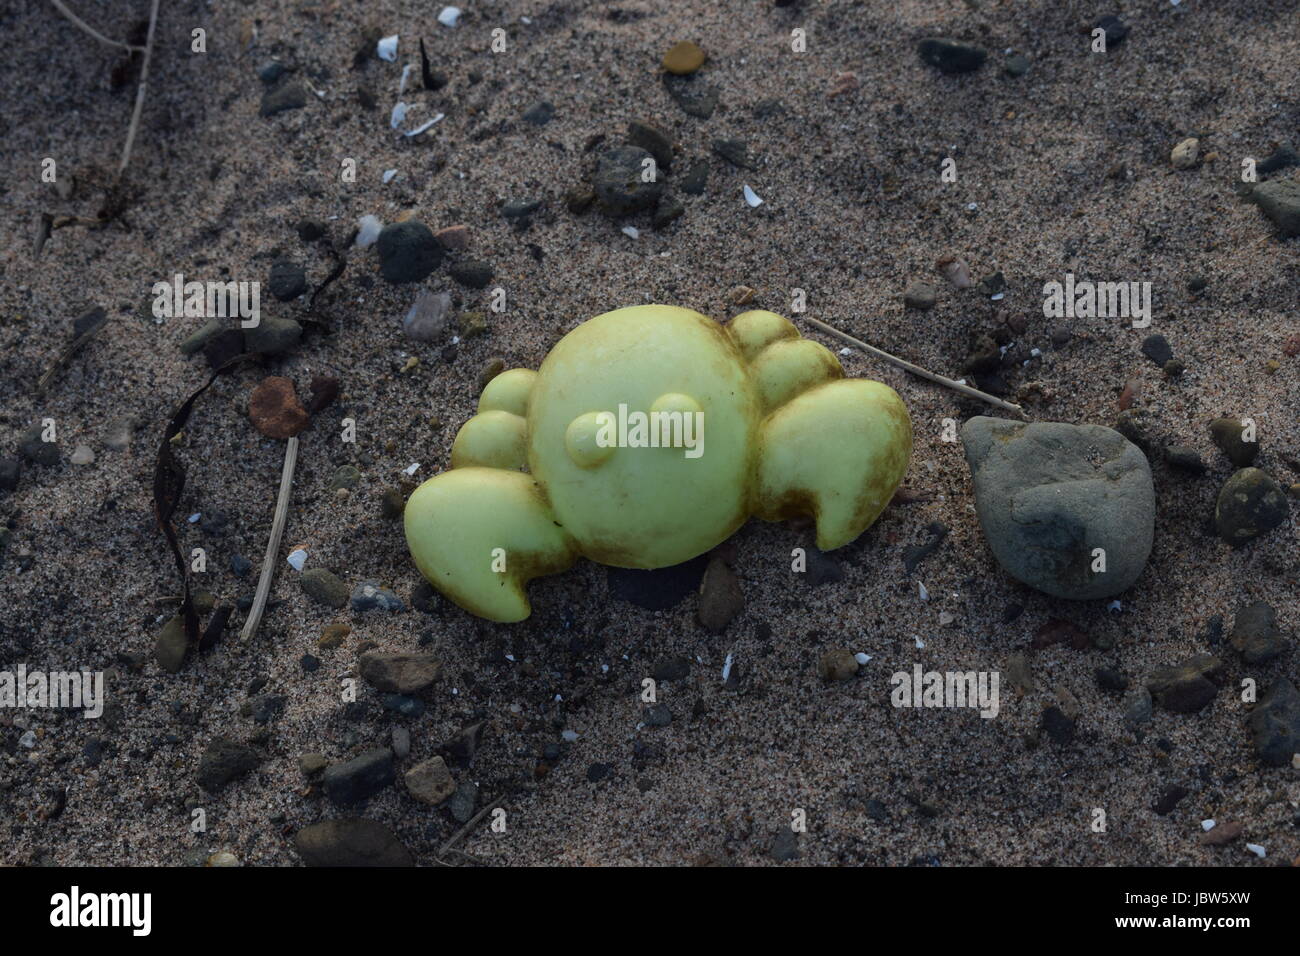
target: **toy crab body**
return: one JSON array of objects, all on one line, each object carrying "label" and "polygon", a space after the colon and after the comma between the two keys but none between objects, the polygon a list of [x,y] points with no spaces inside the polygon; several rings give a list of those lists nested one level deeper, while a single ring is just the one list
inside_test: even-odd
[{"label": "toy crab body", "polygon": [[448,598],[478,616],[501,622],[522,621],[531,611],[523,587],[533,577],[563,571],[581,556],[609,565],[647,569],[673,565],[705,552],[730,536],[751,514],[772,521],[806,514],[816,520],[818,548],[829,550],[849,543],[878,517],[905,473],[911,449],[911,423],[902,401],[892,389],[876,381],[845,379],[837,358],[823,346],[800,337],[792,323],[769,311],[746,311],[725,326],[688,309],[648,304],[607,312],[573,329],[552,349],[537,372],[515,368],[492,379],[482,393],[477,414],[463,426],[452,445],[451,470],[426,481],[411,495],[404,514],[410,552],[421,573]]}]

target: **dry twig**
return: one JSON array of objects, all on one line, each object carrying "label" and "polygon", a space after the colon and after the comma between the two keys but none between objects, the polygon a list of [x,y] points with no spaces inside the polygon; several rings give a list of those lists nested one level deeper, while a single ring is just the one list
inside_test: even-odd
[{"label": "dry twig", "polygon": [[[76,15],[60,0],[50,0],[51,4],[65,17],[76,26],[95,39],[104,44],[131,52],[146,52],[145,48],[136,46],[109,38],[96,30]],[[155,13],[157,5],[155,2]]]}]

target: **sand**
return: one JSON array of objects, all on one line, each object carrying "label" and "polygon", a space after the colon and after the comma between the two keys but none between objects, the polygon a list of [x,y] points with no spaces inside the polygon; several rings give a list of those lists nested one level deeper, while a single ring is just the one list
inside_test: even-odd
[{"label": "sand", "polygon": [[[94,216],[121,149],[135,88],[108,89],[119,53],[91,41],[39,0],[20,0],[1,14],[0,123],[9,173],[0,192],[0,454],[11,455],[26,427],[55,419],[63,463],[30,469],[0,507],[13,532],[0,581],[0,663],[109,671],[111,713],[99,722],[56,711],[0,711],[0,859],[5,863],[183,865],[225,849],[247,865],[297,865],[291,833],[339,811],[299,774],[297,756],[318,750],[334,762],[387,742],[396,723],[412,732],[411,766],[467,723],[490,722],[473,766],[453,771],[507,811],[504,834],[479,827],[460,845],[481,861],[510,865],[770,863],[775,836],[802,809],[801,863],[1270,865],[1300,856],[1297,771],[1260,767],[1249,742],[1239,681],[1298,677],[1295,653],[1256,669],[1205,638],[1208,621],[1256,598],[1271,602],[1292,639],[1300,625],[1296,517],[1240,551],[1206,533],[1218,488],[1233,469],[1209,441],[1208,421],[1225,414],[1259,423],[1262,466],[1285,484],[1300,480],[1299,361],[1281,349],[1297,330],[1299,251],[1233,190],[1243,156],[1261,157],[1300,132],[1293,68],[1300,30],[1293,4],[1130,3],[1128,40],[1105,55],[1088,53],[1088,26],[1110,8],[1071,2],[720,4],[473,2],[456,30],[436,24],[437,5],[251,2],[202,11],[164,10],[122,218],[102,229],[60,228],[34,261],[31,226],[39,212]],[[841,553],[844,580],[815,588],[790,571],[791,548],[810,545],[807,529],[749,522],[730,543],[746,606],[721,636],[699,626],[694,595],[659,613],[610,598],[605,569],[588,563],[530,586],[534,614],[524,625],[489,625],[443,602],[435,615],[331,612],[306,600],[283,556],[296,545],[351,584],[372,579],[409,599],[418,582],[398,523],[381,517],[378,497],[418,461],[417,480],[444,470],[455,429],[474,411],[479,371],[491,360],[535,368],[562,334],[593,314],[644,301],[683,305],[725,321],[735,285],[755,288],[754,306],[789,314],[795,288],[814,315],[939,373],[960,377],[971,334],[1022,322],[1013,354],[1037,359],[1003,373],[1031,419],[1114,424],[1120,390],[1133,379],[1158,444],[1190,444],[1212,467],[1202,479],[1175,474],[1153,454],[1158,511],[1153,555],[1118,609],[1055,600],[1016,583],[997,566],[979,528],[961,445],[941,441],[943,424],[987,409],[861,354],[842,355],[845,371],[891,384],[909,405],[917,440],[905,488],[914,493]],[[374,250],[352,252],[344,277],[321,296],[335,333],[309,335],[292,356],[222,378],[196,410],[177,453],[189,471],[180,515],[227,513],[230,531],[217,538],[183,522],[182,548],[206,547],[210,570],[195,581],[228,602],[254,589],[228,570],[233,552],[261,565],[284,448],[248,424],[247,395],[264,374],[339,376],[344,396],[304,434],[271,608],[249,647],[238,644],[239,612],[221,645],[172,676],[159,671],[150,651],[180,586],[151,512],[152,461],[165,417],[209,372],[177,348],[199,321],[151,317],[149,287],[172,276],[263,281],[280,254],[302,261],[314,286],[332,262],[293,231],[300,218],[325,219],[340,248],[362,214],[391,221],[406,211],[435,229],[464,222],[508,299],[484,337],[459,343],[454,362],[403,335],[400,321],[420,289],[451,291],[461,309],[486,310],[490,292],[460,288],[440,269],[420,284],[392,287],[378,277]],[[589,169],[591,136],[617,143],[630,119],[657,123],[679,144],[671,176],[707,158],[708,187],[669,228],[567,212],[562,197]],[[1114,665],[1138,682],[1154,668],[1208,650],[1228,663],[1227,687],[1198,715],[1157,712],[1138,734],[1123,723],[1121,697],[1098,688],[1093,670]],[[447,670],[419,720],[397,719],[362,685],[363,719],[345,717],[341,688],[365,640],[384,650],[414,650],[425,635]],[[892,708],[889,675],[913,669],[1001,671],[1015,652],[1028,655],[1036,689],[1003,692],[1001,714]],[[1152,329],[1113,319],[1068,320],[1071,342],[1053,345],[1040,289],[1064,276],[1154,284]],[[257,771],[210,797],[195,782],[198,759],[211,738],[255,733],[239,709],[255,677],[288,698]],[[400,780],[358,812],[389,825],[426,866],[461,824],[405,795]],[[681,38],[699,42],[721,105],[707,121],[685,115],[662,88],[657,62]],[[418,88],[420,35],[449,86],[407,93],[411,125],[447,114],[427,135],[402,140],[388,126],[404,63]],[[263,119],[257,66],[276,56],[325,97]],[[978,43],[993,53],[979,73],[949,78],[920,62],[914,44],[930,34]],[[640,680],[675,654],[694,661],[688,679],[659,686],[671,725],[641,728]],[[944,254],[963,256],[977,279],[1003,271],[1010,291],[1000,302],[942,285],[932,266]],[[113,320],[38,396],[35,384],[93,304]],[[1068,619],[1113,649],[1026,648],[1050,618]],[[1062,747],[1038,731],[1058,687],[1078,698],[1078,734]],[[853,681],[826,685],[816,676],[819,655],[838,646],[872,656]],[[122,38],[148,5],[115,0],[80,11],[107,34]],[[401,35],[397,62],[351,66],[365,28]],[[1165,334],[1187,371],[1170,381],[1138,349],[1149,332]],[[1197,844],[1203,818],[1241,821],[1245,839],[1219,849]],[[901,557],[938,520],[951,534],[909,577]],[[941,285],[934,311],[905,311],[901,293],[919,277]],[[709,151],[714,138],[745,139],[756,168],[740,171]],[[498,215],[503,201],[545,200],[523,232]],[[37,175],[47,155],[77,184],[66,201]],[[363,481],[342,501],[326,485],[341,463],[360,467]],[[1204,162],[1175,172],[1169,150],[1195,134]],[[354,626],[342,649],[319,652],[315,640],[333,620]],[[122,415],[139,422],[128,450],[104,444]],[[555,119],[540,128],[520,119],[540,99],[554,104]],[[1167,816],[1151,806],[1172,783],[1190,792]],[[1033,61],[1023,78],[1001,72],[1007,48]],[[60,787],[68,801],[55,820],[38,819]],[[91,737],[110,743],[97,766],[82,755]],[[207,54],[188,51],[194,27],[207,29]],[[508,53],[489,52],[492,28],[506,29]],[[563,758],[538,771],[547,744],[563,744]],[[79,443],[96,452],[89,466],[67,462]],[[356,445],[339,441],[342,418],[356,420]],[[939,181],[943,158],[956,159],[958,182]],[[793,28],[807,30],[807,53],[790,52]],[[304,305],[267,303],[268,311],[296,318]],[[207,832],[190,832],[192,808],[206,810]],[[344,159],[356,159],[356,183],[339,181]],[[827,96],[846,70],[858,88]]]}]

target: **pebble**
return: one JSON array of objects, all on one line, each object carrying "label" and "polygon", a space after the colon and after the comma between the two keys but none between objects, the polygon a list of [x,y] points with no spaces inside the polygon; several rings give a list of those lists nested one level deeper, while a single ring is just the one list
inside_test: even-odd
[{"label": "pebble", "polygon": [[1206,473],[1207,467],[1200,454],[1188,446],[1176,445],[1165,447],[1165,457],[1170,466],[1185,472],[1199,476]]},{"label": "pebble", "polygon": [[1173,358],[1173,351],[1164,335],[1154,334],[1144,339],[1141,348],[1142,353],[1158,366],[1162,367]]},{"label": "pebble", "polygon": [[629,123],[625,139],[627,144],[647,151],[653,156],[659,170],[666,171],[670,169],[673,156],[672,142],[668,135],[657,127],[650,124],[633,121]]},{"label": "pebble", "polygon": [[986,51],[980,48],[942,39],[930,38],[921,41],[918,45],[918,53],[923,61],[947,74],[957,74],[975,71],[984,63],[987,57]]},{"label": "pebble", "polygon": [[317,642],[317,648],[324,650],[331,650],[336,649],[342,645],[351,631],[350,625],[342,623],[335,623],[329,625],[325,628]]},{"label": "pebble", "polygon": [[1108,49],[1122,43],[1129,34],[1130,29],[1119,16],[1109,15],[1099,19],[1094,26],[1105,31],[1105,41]]},{"label": "pebble", "polygon": [[476,289],[483,289],[490,283],[494,276],[494,269],[489,263],[479,260],[470,260],[452,265],[448,270],[449,276],[464,287]]},{"label": "pebble", "polygon": [[18,449],[20,456],[29,463],[43,467],[52,467],[58,465],[60,458],[59,449],[57,441],[46,442],[42,440],[42,426],[34,425],[24,432],[19,440]]},{"label": "pebble", "polygon": [[676,75],[687,75],[693,73],[701,67],[705,60],[705,54],[700,47],[689,41],[680,41],[667,51],[662,60],[662,67],[669,73]]},{"label": "pebble", "polygon": [[1194,713],[1200,711],[1214,699],[1218,690],[1216,681],[1224,672],[1224,663],[1214,656],[1202,654],[1190,658],[1179,664],[1154,671],[1146,681],[1146,686],[1155,702],[1166,710],[1177,713]]},{"label": "pebble", "polygon": [[468,225],[457,224],[435,231],[434,236],[446,250],[461,251],[468,249],[471,243],[471,231]]},{"label": "pebble", "polygon": [[1189,793],[1186,787],[1177,784],[1173,784],[1166,787],[1155,802],[1152,808],[1156,814],[1162,816],[1167,815],[1175,809],[1178,803],[1182,801]]},{"label": "pebble", "polygon": [[185,633],[183,616],[178,614],[167,621],[155,640],[154,651],[155,660],[160,668],[167,673],[176,673],[181,669],[188,647],[188,640]]},{"label": "pebble", "polygon": [[1241,468],[1252,465],[1261,448],[1258,440],[1244,441],[1242,436],[1245,432],[1245,427],[1241,421],[1229,418],[1214,419],[1210,426],[1210,433],[1213,442],[1227,457],[1231,462]]},{"label": "pebble", "polygon": [[744,607],[744,600],[739,581],[726,562],[714,555],[710,560],[701,581],[697,614],[699,622],[713,634],[720,634]]},{"label": "pebble", "polygon": [[1225,845],[1239,838],[1245,830],[1240,823],[1232,821],[1218,823],[1199,835],[1199,844],[1206,846],[1216,846]]},{"label": "pebble", "polygon": [[1199,140],[1195,138],[1187,138],[1178,143],[1171,152],[1170,157],[1171,163],[1175,169],[1184,170],[1194,167],[1197,163],[1199,151]]},{"label": "pebble", "polygon": [[564,202],[567,209],[575,215],[582,215],[596,200],[596,195],[594,191],[585,185],[578,185],[567,190],[564,197]]},{"label": "pebble", "polygon": [[299,401],[292,380],[279,376],[270,376],[262,381],[253,391],[249,400],[249,416],[255,428],[265,436],[276,439],[285,439],[297,435],[310,424],[310,417]]},{"label": "pebble", "polygon": [[486,312],[478,311],[469,311],[459,314],[458,323],[461,338],[465,340],[471,340],[487,333],[488,329]]},{"label": "pebble", "polygon": [[342,465],[335,471],[328,485],[328,490],[333,491],[340,489],[349,489],[353,487],[360,481],[361,473],[357,468],[351,465]]},{"label": "pebble", "polygon": [[200,758],[197,773],[197,782],[206,792],[215,793],[231,782],[248,773],[260,764],[263,758],[260,752],[248,744],[225,737],[217,737],[209,743]]},{"label": "pebble", "polygon": [[0,491],[11,492],[17,489],[21,475],[22,463],[17,457],[0,458]]},{"label": "pebble", "polygon": [[415,720],[422,716],[426,709],[424,702],[418,698],[407,695],[389,693],[382,696],[381,704],[384,709],[397,714],[405,719]]},{"label": "pebble", "polygon": [[475,813],[478,796],[478,785],[467,780],[459,786],[450,801],[449,808],[454,819],[461,824],[468,823]]},{"label": "pebble", "polygon": [[[296,346],[301,337],[302,327],[296,320],[263,315],[257,326],[246,329],[243,334],[245,348],[251,352],[258,352],[268,355],[277,355],[288,351]],[[214,337],[213,343],[220,337]]]},{"label": "pebble", "polygon": [[264,725],[273,721],[282,714],[286,706],[287,698],[281,694],[259,694],[246,701],[241,705],[240,712],[242,716],[251,717],[255,723]]},{"label": "pebble", "polygon": [[1249,196],[1278,228],[1284,237],[1300,236],[1300,182],[1282,179],[1267,182],[1256,185]]},{"label": "pebble", "polygon": [[443,257],[443,248],[428,227],[414,219],[385,226],[378,236],[377,244],[381,276],[390,283],[407,283],[423,280],[440,264]]},{"label": "pebble", "polygon": [[713,151],[729,163],[739,168],[754,169],[748,155],[748,147],[744,141],[737,139],[714,139],[711,144]]},{"label": "pebble", "polygon": [[654,160],[649,152],[637,146],[621,146],[603,152],[598,159],[592,185],[604,211],[613,216],[625,215],[653,207],[664,192],[664,181],[658,177],[652,182],[643,182],[642,177],[645,160]]},{"label": "pebble", "polygon": [[282,112],[304,108],[307,102],[306,93],[300,84],[290,81],[286,81],[279,85],[271,88],[264,92],[260,108],[260,116],[269,117]]},{"label": "pebble", "polygon": [[1024,654],[1018,652],[1009,656],[1005,666],[1007,674],[1012,686],[1027,694],[1034,690],[1034,685],[1028,660]]},{"label": "pebble", "polygon": [[73,465],[86,465],[95,462],[95,455],[92,449],[88,445],[81,444],[76,447],[69,460]]},{"label": "pebble", "polygon": [[652,227],[657,230],[663,229],[682,216],[685,211],[685,207],[680,200],[670,194],[664,194],[660,199],[656,206],[652,219]]},{"label": "pebble", "polygon": [[1153,710],[1153,702],[1151,694],[1146,686],[1137,686],[1125,698],[1124,720],[1131,726],[1137,726],[1146,723],[1152,718]]},{"label": "pebble", "polygon": [[410,853],[387,826],[372,820],[357,818],[328,820],[308,826],[298,831],[294,838],[295,848],[307,866],[318,867],[413,867],[415,863]]},{"label": "pebble", "polygon": [[301,589],[315,602],[330,608],[341,609],[348,603],[349,591],[345,582],[331,572],[323,568],[313,568],[303,573],[299,578]]},{"label": "pebble", "polygon": [[642,716],[642,723],[650,727],[665,727],[671,724],[673,717],[671,710],[666,703],[659,703],[644,709]]},{"label": "pebble", "polygon": [[387,748],[374,748],[346,761],[331,765],[323,774],[321,780],[322,788],[329,799],[337,805],[351,805],[370,798],[395,782],[396,776],[393,761],[393,752]]},{"label": "pebble", "polygon": [[1247,664],[1261,664],[1279,657],[1289,649],[1289,643],[1283,636],[1277,625],[1276,611],[1264,601],[1256,601],[1241,608],[1237,612],[1229,639],[1232,646],[1242,657]]},{"label": "pebble", "polygon": [[524,121],[536,126],[544,126],[554,118],[555,108],[553,104],[547,101],[539,101],[525,111],[522,117]]},{"label": "pebble", "polygon": [[911,284],[905,292],[903,297],[905,308],[924,311],[933,308],[937,301],[937,291],[932,284],[922,281],[916,281]]},{"label": "pebble", "polygon": [[542,208],[542,200],[511,200],[502,206],[501,211],[503,218],[514,220],[519,220],[522,226],[536,212]]},{"label": "pebble", "polygon": [[124,416],[114,420],[108,425],[104,439],[105,446],[112,450],[122,450],[128,447],[135,425],[134,419],[130,416]]},{"label": "pebble", "polygon": [[1103,667],[1099,667],[1094,670],[1094,675],[1098,685],[1104,690],[1122,692],[1127,690],[1129,686],[1129,679],[1115,669]]},{"label": "pebble", "polygon": [[424,689],[438,680],[442,673],[442,666],[433,654],[370,651],[362,655],[359,660],[359,674],[366,682],[377,689],[386,693],[411,694]]},{"label": "pebble", "polygon": [[296,298],[305,292],[307,287],[305,271],[300,263],[287,259],[278,259],[271,266],[268,283],[269,290],[279,301],[289,301]]},{"label": "pebble", "polygon": [[419,763],[406,772],[404,779],[407,790],[414,799],[433,806],[440,804],[453,795],[457,789],[455,781],[441,756],[436,756]]},{"label": "pebble", "polygon": [[716,109],[719,101],[719,94],[716,89],[702,82],[699,78],[682,76],[665,73],[663,79],[666,90],[677,104],[686,114],[699,119],[709,119]]},{"label": "pebble", "polygon": [[819,677],[825,682],[838,681],[847,681],[856,675],[859,669],[859,664],[854,653],[850,649],[836,648],[824,652],[819,658],[817,668]]},{"label": "pebble", "polygon": [[1264,472],[1253,467],[1239,470],[1226,481],[1217,499],[1215,510],[1215,526],[1219,536],[1233,546],[1242,545],[1282,524],[1290,513],[1286,497],[1278,483]]},{"label": "pebble", "polygon": [[201,351],[209,340],[226,328],[220,320],[214,319],[207,322],[183,340],[179,348],[183,355],[191,355]]},{"label": "pebble", "polygon": [[691,195],[701,195],[705,192],[709,169],[707,161],[702,161],[693,162],[683,175],[679,185],[682,192]]},{"label": "pebble", "polygon": [[1004,70],[1008,76],[1019,77],[1025,75],[1029,70],[1031,66],[1030,60],[1022,54],[1014,54],[1006,59],[1004,66]]},{"label": "pebble", "polygon": [[448,292],[434,293],[424,290],[419,295],[403,321],[403,328],[408,337],[416,341],[427,342],[437,341],[443,336],[453,307],[452,297]]},{"label": "pebble", "polygon": [[1279,678],[1270,687],[1247,718],[1247,725],[1251,732],[1253,745],[1259,758],[1268,765],[1282,767],[1292,763],[1293,757],[1300,752],[1300,693],[1287,678]]},{"label": "pebble", "polygon": [[371,582],[362,582],[356,586],[351,595],[351,608],[356,611],[365,611],[375,609],[390,611],[405,611],[405,604],[391,590],[381,587]]},{"label": "pebble", "polygon": [[319,221],[310,219],[303,219],[298,222],[296,226],[296,231],[300,240],[304,242],[313,242],[323,237],[326,233],[327,228],[325,224]]},{"label": "pebble", "polygon": [[689,658],[682,656],[675,656],[661,661],[655,665],[652,675],[657,682],[668,682],[684,680],[689,675],[691,668],[691,662]]},{"label": "pebble", "polygon": [[391,733],[392,749],[395,755],[399,759],[404,759],[410,754],[411,748],[411,737],[408,729],[400,726],[394,726]]},{"label": "pebble", "polygon": [[237,553],[231,555],[230,562],[230,566],[233,573],[240,578],[246,578],[252,569],[252,565],[251,561],[242,555]]},{"label": "pebble", "polygon": [[1066,746],[1072,741],[1076,732],[1077,720],[1069,716],[1057,705],[1051,705],[1044,709],[1041,716],[1041,728],[1057,746]]},{"label": "pebble", "polygon": [[[982,529],[999,564],[1016,579],[1054,596],[1079,600],[1109,597],[1128,589],[1142,572],[1152,547],[1156,497],[1146,456],[1115,431],[1101,426],[1045,422],[1027,424],[976,415],[960,431],[973,476],[976,508]],[[1105,549],[1106,572],[1092,573],[1093,549]]]},{"label": "pebble", "polygon": [[965,261],[957,258],[949,257],[943,257],[936,262],[936,271],[952,285],[960,289],[970,288],[973,284],[969,268]]},{"label": "pebble", "polygon": [[772,858],[778,862],[786,862],[798,860],[800,856],[798,834],[787,826],[783,826],[778,832],[769,851]]}]

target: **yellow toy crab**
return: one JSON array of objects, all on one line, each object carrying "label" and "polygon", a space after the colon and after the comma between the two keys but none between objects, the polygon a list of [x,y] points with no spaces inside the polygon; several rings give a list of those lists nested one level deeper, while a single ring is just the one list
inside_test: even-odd
[{"label": "yellow toy crab", "polygon": [[523,585],[533,577],[565,571],[580,555],[607,565],[645,569],[665,567],[693,558],[724,541],[752,515],[774,522],[803,514],[815,518],[818,549],[829,550],[849,543],[878,518],[907,470],[912,444],[911,420],[899,395],[881,382],[844,378],[838,359],[826,347],[802,337],[792,323],[771,311],[749,310],[724,325],[689,309],[658,305],[621,308],[593,318],[563,336],[537,371],[513,368],[491,379],[481,394],[477,413],[459,430],[451,449],[451,469],[426,481],[412,493],[405,510],[405,534],[415,564],[433,586],[470,613],[499,622],[519,622],[531,613]]}]

